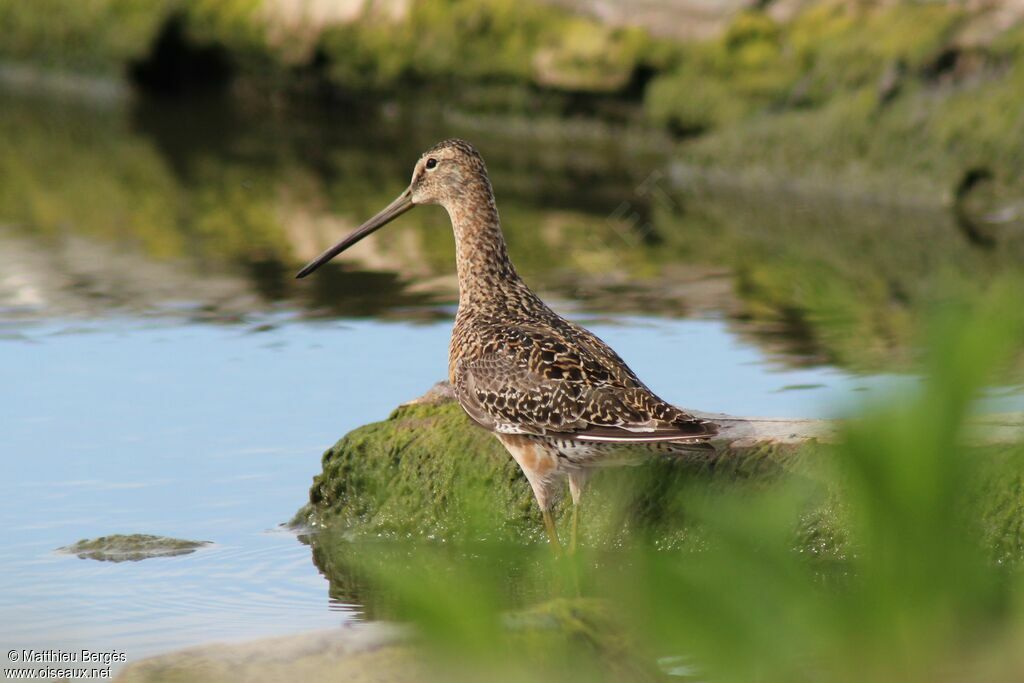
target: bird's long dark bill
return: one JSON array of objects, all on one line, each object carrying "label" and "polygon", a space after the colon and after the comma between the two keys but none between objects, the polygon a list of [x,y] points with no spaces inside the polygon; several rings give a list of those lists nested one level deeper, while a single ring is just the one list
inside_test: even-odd
[{"label": "bird's long dark bill", "polygon": [[327,250],[310,262],[298,272],[296,278],[302,278],[308,275],[340,253],[390,222],[410,209],[414,206],[411,196],[411,189],[408,189],[384,209],[338,243]]}]

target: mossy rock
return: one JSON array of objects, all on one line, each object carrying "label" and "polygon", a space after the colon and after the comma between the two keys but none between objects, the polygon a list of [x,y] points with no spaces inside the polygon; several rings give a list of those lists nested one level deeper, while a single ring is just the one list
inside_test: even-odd
[{"label": "mossy rock", "polygon": [[[313,546],[314,560],[331,581],[336,598],[354,601],[364,587],[363,577],[376,571],[352,560],[354,543],[416,540],[462,548],[477,542],[502,543],[519,548],[545,545],[545,536],[532,491],[515,462],[493,436],[470,421],[442,384],[422,399],[396,409],[387,420],[354,429],[323,455],[323,471],[314,478],[309,503],[298,512],[292,523],[309,531],[305,540]],[[703,547],[706,529],[689,514],[695,504],[723,496],[755,496],[780,486],[800,488],[803,510],[793,531],[793,543],[826,563],[848,553],[844,516],[834,490],[824,484],[837,456],[833,446],[808,443],[796,450],[791,446],[767,446],[721,451],[712,459],[653,458],[640,466],[599,470],[583,498],[579,540],[588,547],[612,551],[638,541],[685,552]],[[971,457],[979,463],[973,500],[989,546],[1001,562],[1016,562],[1024,553],[1019,449],[1004,445],[972,448]],[[572,505],[565,497],[554,509],[561,537],[568,540]],[[400,565],[407,547],[384,548],[385,543],[372,552],[388,556],[379,565]]]},{"label": "mossy rock", "polygon": [[58,548],[57,552],[76,555],[80,558],[114,562],[135,561],[158,557],[168,557],[193,553],[200,548],[210,545],[210,541],[195,541],[144,534],[115,534],[91,539],[83,539],[71,545]]},{"label": "mossy rock", "polygon": [[410,534],[426,537],[443,537],[463,526],[472,501],[460,501],[455,494],[461,490],[487,490],[493,508],[506,510],[504,522],[520,529],[539,521],[532,494],[519,469],[499,442],[489,433],[473,425],[456,402],[444,399],[404,405],[395,410],[387,420],[354,429],[323,455],[323,472],[315,477],[308,506],[299,514],[314,527],[329,526],[377,536],[404,537]]},{"label": "mossy rock", "polygon": [[[531,490],[517,464],[493,435],[473,424],[441,384],[421,400],[397,408],[386,420],[356,428],[322,455],[322,472],[314,478],[309,503],[296,514],[293,524],[315,530],[327,529],[341,540],[389,539],[393,540],[415,538],[440,541],[471,538],[537,543],[545,539],[540,515]],[[643,465],[596,472],[584,498],[580,537],[615,544],[639,530],[659,537],[661,544],[687,543],[692,532],[677,520],[676,499],[680,491],[696,483],[707,491],[739,485],[758,487],[804,461],[789,450],[772,448],[726,452],[713,459],[652,459]],[[571,505],[566,496],[553,508],[562,534],[568,539]]]}]

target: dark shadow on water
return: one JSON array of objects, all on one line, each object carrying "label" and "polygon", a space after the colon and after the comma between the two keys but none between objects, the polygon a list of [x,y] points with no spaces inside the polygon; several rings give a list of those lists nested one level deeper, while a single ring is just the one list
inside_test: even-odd
[{"label": "dark shadow on water", "polygon": [[128,75],[135,85],[150,93],[165,96],[178,96],[184,93],[223,90],[230,83],[234,70],[227,50],[219,44],[198,44],[187,35],[184,15],[175,14],[168,18],[162,29],[157,34],[149,53],[143,58],[131,63],[128,68]]},{"label": "dark shadow on water", "polygon": [[[444,302],[427,294],[419,294],[408,291],[408,283],[395,273],[352,269],[342,266],[327,265],[319,270],[316,278],[309,278],[310,286],[302,291],[301,296],[304,305],[314,317],[387,317],[387,311],[406,309],[420,309],[425,315],[431,306],[438,305]],[[283,276],[294,279],[294,274],[290,271]]]}]

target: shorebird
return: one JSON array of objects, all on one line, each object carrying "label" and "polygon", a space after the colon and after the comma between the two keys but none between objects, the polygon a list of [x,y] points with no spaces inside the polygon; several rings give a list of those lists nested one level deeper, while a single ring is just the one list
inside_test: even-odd
[{"label": "shorebird", "polygon": [[303,278],[351,246],[414,207],[423,204],[439,204],[447,210],[455,233],[459,303],[449,349],[449,380],[459,403],[472,421],[495,434],[521,468],[535,495],[551,545],[562,550],[550,509],[564,491],[566,477],[574,505],[570,551],[575,551],[580,500],[589,477],[596,467],[634,462],[646,455],[662,453],[714,452],[707,440],[717,432],[715,425],[685,412],[656,396],[611,348],[588,330],[557,315],[521,280],[508,255],[493,191],[482,157],[471,144],[459,139],[448,139],[427,150],[416,163],[409,187],[382,211],[304,267],[296,277]]}]

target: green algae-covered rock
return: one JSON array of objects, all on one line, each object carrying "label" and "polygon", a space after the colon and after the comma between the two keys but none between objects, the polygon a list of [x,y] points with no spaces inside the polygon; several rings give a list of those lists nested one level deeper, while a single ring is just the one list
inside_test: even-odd
[{"label": "green algae-covered rock", "polygon": [[489,508],[506,511],[504,522],[518,528],[529,526],[534,516],[539,524],[531,491],[516,464],[493,435],[473,425],[457,404],[449,399],[428,398],[399,407],[384,421],[363,426],[349,433],[323,455],[323,472],[315,477],[308,505],[299,516],[313,527],[328,526],[376,535],[402,537],[409,534],[442,537],[463,526],[474,502],[457,497],[459,491],[487,491]]},{"label": "green algae-covered rock", "polygon": [[[539,541],[544,537],[540,516],[530,488],[518,466],[494,436],[472,423],[442,384],[420,399],[397,408],[386,420],[354,429],[323,455],[323,471],[313,479],[309,504],[299,511],[293,523],[315,529],[328,528],[351,539],[379,538],[396,539],[418,537],[443,540],[465,536]],[[675,543],[687,535],[677,526],[673,509],[682,490],[697,482],[705,491],[738,483],[757,486],[802,461],[789,448],[767,446],[724,452],[716,459],[656,458],[640,466],[597,471],[584,498],[581,536],[616,539],[639,526]],[[554,510],[564,534],[568,534],[571,505],[565,498]]]},{"label": "green algae-covered rock", "polygon": [[58,552],[77,555],[80,559],[92,559],[111,562],[136,561],[157,557],[167,557],[188,554],[202,547],[210,545],[209,541],[195,541],[144,534],[115,534],[92,539],[83,539],[71,545],[58,548]]},{"label": "green algae-covered rock", "polygon": [[[315,477],[308,504],[295,516],[294,525],[313,531],[308,537],[317,564],[331,580],[334,596],[343,600],[359,595],[367,567],[353,565],[351,543],[368,540],[489,541],[508,542],[518,547],[542,544],[545,536],[531,489],[513,459],[493,436],[470,422],[443,384],[421,399],[397,408],[386,420],[354,429],[323,455],[323,471]],[[799,446],[776,439],[768,420],[721,417],[719,423],[726,438],[734,431],[739,438],[719,444],[719,453],[712,459],[653,458],[640,466],[597,470],[582,502],[580,541],[591,547],[616,548],[644,538],[663,548],[694,549],[703,545],[705,531],[690,512],[703,500],[723,495],[754,496],[764,491],[798,490],[803,510],[793,531],[794,544],[825,562],[847,555],[846,515],[838,501],[833,467],[844,457],[842,448],[808,441]],[[1013,444],[1012,434],[1004,434],[1004,440],[971,448],[970,459],[978,465],[969,490],[986,544],[1001,563],[1015,563],[1024,553],[1019,446]],[[572,505],[565,497],[554,509],[562,540],[568,540]],[[809,429],[799,421],[782,421],[786,430]],[[404,561],[400,555],[381,559],[384,566]],[[976,431],[994,434],[983,422]],[[821,435],[821,423],[810,422]]]}]

